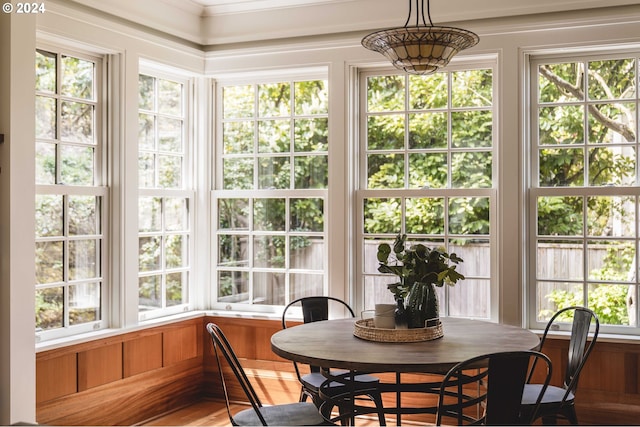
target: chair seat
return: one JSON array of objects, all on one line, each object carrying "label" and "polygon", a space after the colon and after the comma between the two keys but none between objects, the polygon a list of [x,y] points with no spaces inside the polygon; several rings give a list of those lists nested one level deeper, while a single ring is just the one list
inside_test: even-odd
[{"label": "chair seat", "polygon": [[[302,382],[304,386],[315,391],[319,390],[321,386],[327,379],[324,375],[318,372],[314,372],[302,376]],[[356,384],[355,385],[355,389],[366,389],[375,387],[380,382],[379,378],[364,374],[355,375]],[[337,393],[340,389],[344,389],[345,384],[333,380],[330,385],[330,389],[335,389]],[[332,371],[332,375],[336,376],[348,374],[347,371]],[[342,378],[348,381],[351,377],[347,375]]]},{"label": "chair seat", "polygon": [[[305,426],[324,425],[331,424],[324,419],[314,404],[307,402],[296,402],[298,403],[283,404],[272,406],[264,406],[259,409],[267,424],[271,426]],[[262,426],[261,422],[254,410],[250,408],[241,411],[234,415],[233,419],[237,425],[244,426]]]},{"label": "chair seat", "polygon": [[[565,388],[549,385],[541,401],[541,405],[550,404],[558,404],[562,403],[563,398],[566,392]],[[523,392],[522,405],[533,405],[535,404],[542,387],[540,384],[526,384]],[[565,401],[565,403],[571,404],[575,398],[573,393],[569,393]]]}]

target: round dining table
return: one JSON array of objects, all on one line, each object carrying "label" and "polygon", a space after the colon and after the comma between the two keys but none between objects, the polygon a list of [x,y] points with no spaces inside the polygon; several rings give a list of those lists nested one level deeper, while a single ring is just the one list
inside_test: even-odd
[{"label": "round dining table", "polygon": [[400,342],[382,342],[370,341],[354,336],[355,319],[339,319],[307,323],[278,331],[271,338],[271,348],[274,353],[289,360],[327,368],[336,368],[366,372],[415,372],[444,374],[457,363],[479,355],[501,351],[535,350],[539,344],[539,337],[531,331],[515,326],[470,319],[443,317],[441,319],[443,330],[443,336],[434,340],[404,343]]},{"label": "round dining table", "polygon": [[457,363],[483,354],[506,351],[536,350],[539,345],[539,337],[535,333],[519,327],[485,321],[459,318],[442,317],[443,336],[433,340],[414,342],[380,342],[363,339],[354,335],[356,319],[338,319],[306,323],[278,331],[271,338],[271,350],[279,356],[292,361],[322,367],[327,371],[331,368],[346,370],[352,373],[395,373],[396,381],[392,384],[381,382],[378,386],[382,393],[393,392],[397,395],[395,407],[385,407],[384,413],[395,413],[398,423],[402,414],[435,413],[436,409],[432,404],[421,408],[407,407],[402,403],[401,394],[408,391],[437,394],[441,384],[438,380],[421,383],[407,383],[400,378],[405,373],[419,373],[443,375]]}]

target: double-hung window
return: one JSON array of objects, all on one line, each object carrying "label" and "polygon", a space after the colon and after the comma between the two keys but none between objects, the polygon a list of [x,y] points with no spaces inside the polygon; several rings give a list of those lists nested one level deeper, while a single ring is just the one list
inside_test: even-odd
[{"label": "double-hung window", "polygon": [[543,326],[551,315],[560,308],[573,305],[585,306],[594,310],[608,330],[627,333],[637,330],[638,293],[637,252],[639,242],[638,217],[639,200],[637,118],[639,104],[638,87],[638,52],[603,53],[570,55],[532,57],[530,70],[531,112],[531,161],[529,221],[530,246],[529,250],[530,280],[529,298],[530,326]]},{"label": "double-hung window", "polygon": [[189,80],[153,71],[144,70],[139,76],[138,181],[139,188],[138,209],[138,303],[140,320],[170,314],[188,309],[190,284],[192,277],[193,213],[194,193],[190,186],[193,180],[188,127],[188,104]]},{"label": "double-hung window", "polygon": [[36,330],[38,339],[51,338],[87,331],[105,326],[107,269],[106,248],[108,200],[105,165],[106,142],[103,127],[103,113],[102,58],[53,48],[37,49],[35,57],[36,128],[36,194],[35,198],[36,250],[35,256],[36,274]]},{"label": "double-hung window", "polygon": [[327,266],[326,223],[328,176],[328,93],[326,76],[314,76],[299,78],[281,78],[258,82],[219,82],[217,89],[217,144],[215,189],[212,200],[214,245],[214,304],[227,309],[269,311],[301,296],[327,294],[326,271]]},{"label": "double-hung window", "polygon": [[456,269],[467,277],[454,287],[437,288],[442,315],[491,318],[491,297],[495,255],[495,212],[496,207],[495,164],[495,110],[493,80],[493,65],[488,64],[422,76],[372,71],[362,72],[360,80],[360,125],[359,186],[357,204],[359,290],[365,309],[372,309],[375,303],[393,302],[393,295],[386,287],[397,278],[378,273],[377,248],[382,241],[392,244],[395,234],[406,234],[408,245],[422,243],[429,247],[442,247],[465,260]]}]

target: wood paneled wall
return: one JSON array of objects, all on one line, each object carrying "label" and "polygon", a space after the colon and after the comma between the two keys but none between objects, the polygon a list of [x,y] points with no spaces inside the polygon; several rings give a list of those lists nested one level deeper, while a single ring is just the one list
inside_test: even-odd
[{"label": "wood paneled wall", "polygon": [[[206,397],[223,398],[210,338],[204,327],[210,321],[217,323],[223,330],[233,346],[254,386],[264,403],[284,403],[298,400],[300,389],[291,362],[280,358],[271,352],[270,336],[280,329],[280,321],[217,317],[204,317],[39,353],[37,357],[37,421],[42,424],[61,425],[133,425]],[[603,425],[637,425],[640,418],[640,345],[631,343],[609,343],[601,340],[596,346],[582,374],[576,400],[580,424]],[[561,384],[566,362],[567,340],[552,339],[547,342],[545,351],[554,363],[553,384]],[[406,396],[405,404],[425,404],[425,395]],[[241,391],[235,384],[229,384],[232,399],[243,399]],[[393,381],[393,375],[381,374],[382,381]],[[427,419],[414,419],[418,421],[431,421]]]},{"label": "wood paneled wall", "polygon": [[131,425],[194,401],[202,396],[203,374],[203,318],[198,318],[168,325],[38,353],[36,357],[36,418],[38,423],[53,425]]}]

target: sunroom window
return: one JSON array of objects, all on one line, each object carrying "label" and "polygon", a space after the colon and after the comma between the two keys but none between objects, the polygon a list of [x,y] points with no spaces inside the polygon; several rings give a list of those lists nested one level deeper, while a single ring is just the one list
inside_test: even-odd
[{"label": "sunroom window", "polygon": [[213,194],[214,234],[215,295],[214,304],[229,309],[269,311],[301,296],[326,294],[327,290],[325,270],[327,266],[326,223],[328,176],[328,91],[326,79],[313,77],[308,79],[283,79],[246,83],[221,83],[218,87],[218,131],[216,189]]}]

